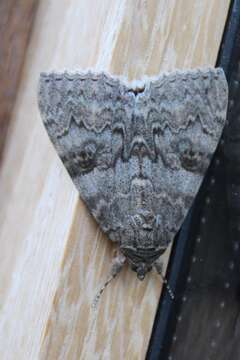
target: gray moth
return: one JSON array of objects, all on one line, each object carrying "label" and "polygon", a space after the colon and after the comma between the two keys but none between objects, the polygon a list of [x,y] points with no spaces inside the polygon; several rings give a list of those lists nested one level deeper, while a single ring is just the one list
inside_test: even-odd
[{"label": "gray moth", "polygon": [[112,270],[113,275],[117,274],[126,260],[141,281],[153,267],[161,273],[160,258],[180,228],[196,195],[217,145],[225,122],[228,94],[228,88],[224,73],[220,68],[204,68],[194,70],[180,71],[164,74],[133,84],[105,73],[82,72],[70,73],[41,73],[39,85],[39,107],[47,132],[61,159],[89,210],[108,237],[119,245],[119,253],[114,262]]}]

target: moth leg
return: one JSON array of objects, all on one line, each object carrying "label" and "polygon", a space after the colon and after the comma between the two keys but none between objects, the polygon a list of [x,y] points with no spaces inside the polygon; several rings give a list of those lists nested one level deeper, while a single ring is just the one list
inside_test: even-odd
[{"label": "moth leg", "polygon": [[126,261],[126,257],[118,250],[116,253],[116,254],[112,261],[111,275],[114,277],[121,271]]},{"label": "moth leg", "polygon": [[111,281],[116,277],[123,267],[126,261],[126,258],[119,250],[114,258],[113,257],[112,264],[112,269],[111,267],[110,275],[104,283],[100,288],[95,297],[93,301],[92,306],[94,309],[96,308],[102,294]]},{"label": "moth leg", "polygon": [[161,274],[159,275],[163,276],[163,262],[160,257],[154,264],[154,266],[158,274]]},{"label": "moth leg", "polygon": [[161,277],[163,282],[164,283],[169,294],[172,300],[174,300],[175,297],[173,292],[170,286],[169,285],[167,280],[163,274],[163,263],[159,258],[154,264],[154,266],[157,272]]}]

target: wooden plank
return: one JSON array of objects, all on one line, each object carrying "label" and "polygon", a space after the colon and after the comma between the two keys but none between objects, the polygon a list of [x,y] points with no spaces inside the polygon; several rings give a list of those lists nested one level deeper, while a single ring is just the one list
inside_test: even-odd
[{"label": "wooden plank", "polygon": [[0,104],[0,157],[1,155],[9,122],[12,108],[14,104],[23,63],[35,12],[38,1],[36,0],[27,0],[21,1],[13,0],[3,1],[0,1],[0,32],[1,36],[0,51],[0,77],[1,81]]},{"label": "wooden plank", "polygon": [[71,69],[91,67],[125,75],[131,79],[140,77],[145,74],[155,75],[161,70],[170,70],[176,67],[190,67],[214,64],[217,54],[230,1],[220,0],[193,2],[189,0],[151,1],[70,0],[66,2],[42,0],[39,7],[20,90],[18,96],[0,175],[1,189],[0,237],[1,247],[0,271],[3,275],[0,286],[2,313],[0,321],[0,353],[3,358],[34,359],[144,359],[161,288],[161,281],[156,274],[150,273],[144,282],[139,282],[133,272],[127,268],[107,288],[96,310],[91,307],[95,294],[108,275],[113,251],[113,246],[99,230],[81,201],[70,179],[53,149],[42,125],[37,107],[36,96],[37,83],[40,71],[54,69]]}]

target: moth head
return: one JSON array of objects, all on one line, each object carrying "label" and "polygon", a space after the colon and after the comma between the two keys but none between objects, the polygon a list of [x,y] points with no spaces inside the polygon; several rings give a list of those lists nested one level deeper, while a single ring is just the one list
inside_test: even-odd
[{"label": "moth head", "polygon": [[152,267],[153,266],[149,266],[145,263],[143,262],[139,264],[132,270],[136,271],[138,279],[142,281],[145,277],[147,273],[147,272],[151,271]]}]

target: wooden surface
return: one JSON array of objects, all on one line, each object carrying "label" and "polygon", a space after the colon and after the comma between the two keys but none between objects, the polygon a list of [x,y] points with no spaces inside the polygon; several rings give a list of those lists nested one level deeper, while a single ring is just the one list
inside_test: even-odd
[{"label": "wooden surface", "polygon": [[6,135],[12,108],[14,104],[25,53],[28,43],[30,33],[38,0],[0,0],[0,32],[1,36],[0,49],[0,77],[1,81],[0,102],[0,158],[1,155]]},{"label": "wooden surface", "polygon": [[170,70],[176,67],[192,67],[206,65],[214,65],[219,47],[229,4],[228,0],[204,0],[196,2],[184,0],[159,1],[87,0],[41,0],[39,6],[27,58],[10,128],[0,175],[0,195],[1,201],[0,224],[0,239],[1,247],[0,270],[1,275],[0,292],[1,313],[0,322],[0,353],[2,359],[133,359],[144,359],[161,288],[161,281],[155,273],[149,274],[144,282],[138,281],[134,272],[127,268],[109,285],[95,310],[91,307],[95,294],[108,275],[113,251],[113,246],[102,234],[78,197],[77,192],[51,145],[40,119],[36,101],[37,83],[40,71],[55,69],[59,70],[91,67],[125,75],[132,79],[147,74],[157,74],[161,70]]}]

